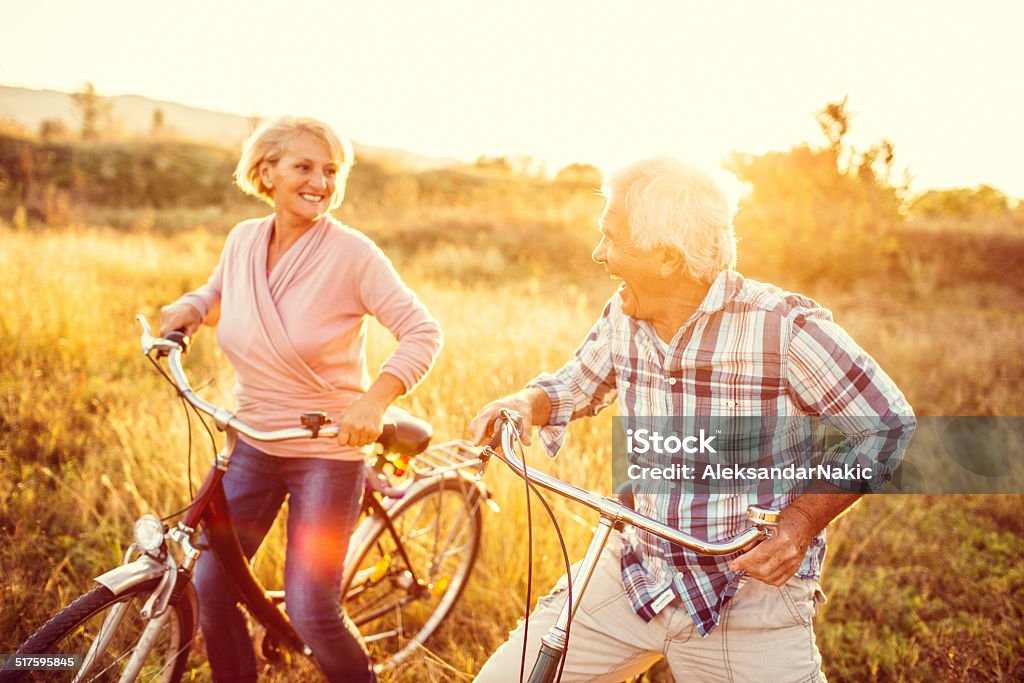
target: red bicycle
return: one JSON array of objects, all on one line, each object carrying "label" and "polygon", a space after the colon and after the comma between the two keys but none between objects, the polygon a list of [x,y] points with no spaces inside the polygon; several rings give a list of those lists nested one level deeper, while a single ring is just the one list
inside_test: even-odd
[{"label": "red bicycle", "polygon": [[[282,608],[286,597],[283,591],[267,591],[253,573],[235,534],[222,485],[238,435],[264,442],[336,436],[337,430],[322,412],[299,416],[300,427],[270,432],[255,430],[229,411],[206,402],[192,390],[181,363],[189,342],[182,333],[153,338],[147,321],[140,315],[142,350],[194,409],[213,418],[216,428],[226,433],[226,440],[203,483],[175,525],[146,513],[135,522],[132,543],[122,565],[94,578],[97,586],[61,610],[21,646],[0,674],[0,680],[52,680],[54,671],[12,670],[13,666],[31,667],[50,662],[74,662],[74,681],[178,681],[185,671],[196,630],[198,601],[191,579],[196,560],[207,547],[197,541],[201,525],[207,543],[236,584],[242,603],[264,631],[260,647],[267,660],[278,660],[286,650],[310,654]],[[482,504],[489,501],[489,493],[477,475],[480,460],[467,441],[452,441],[430,447],[430,425],[399,409],[391,409],[377,455],[368,460],[362,518],[351,540],[341,589],[347,613],[359,627],[379,670],[394,666],[415,653],[451,611],[469,579],[482,538]]]}]

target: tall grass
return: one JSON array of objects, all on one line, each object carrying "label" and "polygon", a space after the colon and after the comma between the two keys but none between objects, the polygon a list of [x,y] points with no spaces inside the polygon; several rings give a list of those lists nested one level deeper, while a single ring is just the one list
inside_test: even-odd
[{"label": "tall grass", "polygon": [[[137,352],[136,312],[155,320],[160,305],[204,281],[217,258],[222,236],[192,226],[176,232],[120,232],[91,228],[29,232],[0,228],[0,528],[0,651],[9,651],[100,573],[121,560],[134,518],[144,511],[171,512],[188,499],[187,423],[172,393]],[[1023,677],[1024,519],[1020,497],[905,496],[867,499],[833,526],[824,586],[830,598],[815,625],[828,676],[833,681],[1017,680]],[[467,209],[429,209],[394,220],[370,211],[349,218],[375,235],[446,330],[447,346],[435,370],[403,406],[431,421],[440,437],[460,437],[478,407],[565,360],[589,328],[613,287],[603,276],[559,275],[557,264],[590,240],[592,206],[585,202],[565,216],[555,211],[526,222],[485,219]],[[921,249],[891,266],[886,277],[867,278],[841,288],[819,280],[809,289],[898,382],[920,414],[1021,414],[1024,371],[1019,284],[985,267],[955,269],[935,250]],[[467,680],[526,611],[525,507],[522,481],[495,465],[486,477],[503,512],[486,516],[484,548],[462,603],[431,645],[432,652],[392,677],[400,681]],[[536,447],[527,453],[530,462],[580,485],[602,491],[610,486],[610,418],[604,415],[574,424],[564,452],[551,462]],[[230,403],[232,376],[208,329],[200,334],[188,362],[194,381],[213,402]],[[557,542],[547,523],[535,520],[534,596],[552,584],[563,569]],[[567,503],[553,501],[572,556],[581,556],[595,521]],[[259,558],[258,571],[268,583],[277,583],[283,560],[278,527]],[[754,252],[743,266],[765,279],[796,286]],[[191,474],[196,485],[208,465],[210,449],[196,430]],[[394,343],[376,327],[370,337],[371,368],[380,363]],[[310,672],[300,664],[274,674],[271,680],[304,680]],[[209,679],[200,654],[195,655],[193,679]],[[520,253],[510,246],[515,234],[533,241]],[[549,241],[542,241],[553,225],[563,229]],[[649,680],[671,680],[661,668]]]}]

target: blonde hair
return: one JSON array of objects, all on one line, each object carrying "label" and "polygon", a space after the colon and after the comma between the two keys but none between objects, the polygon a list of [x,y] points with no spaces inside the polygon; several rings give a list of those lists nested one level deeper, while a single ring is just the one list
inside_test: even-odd
[{"label": "blonde hair", "polygon": [[354,153],[350,140],[339,135],[326,123],[312,118],[302,117],[280,117],[261,124],[243,143],[241,156],[234,172],[235,183],[245,193],[258,198],[273,206],[272,193],[264,184],[260,174],[260,166],[265,161],[274,165],[282,158],[290,141],[300,133],[308,133],[323,141],[330,149],[332,155],[340,160],[336,180],[336,192],[329,209],[336,209],[343,200],[347,178],[354,161]]},{"label": "blonde hair", "polygon": [[687,276],[698,282],[711,283],[721,271],[733,268],[736,262],[736,240],[733,223],[739,196],[739,186],[734,177],[722,170],[717,177],[710,172],[669,157],[657,157],[636,162],[610,175],[601,186],[606,197],[613,193],[623,197],[633,244],[642,249],[665,247],[673,248],[683,256]]}]

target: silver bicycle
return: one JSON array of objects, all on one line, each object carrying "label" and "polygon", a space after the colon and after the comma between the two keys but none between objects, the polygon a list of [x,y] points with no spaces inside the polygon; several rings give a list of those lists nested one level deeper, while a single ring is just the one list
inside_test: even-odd
[{"label": "silver bicycle", "polygon": [[544,636],[533,668],[527,680],[531,683],[552,683],[560,678],[571,623],[602,551],[612,531],[628,525],[645,530],[682,547],[707,555],[724,555],[734,553],[752,544],[770,537],[779,517],[778,511],[752,506],[747,509],[751,527],[728,541],[712,542],[700,540],[634,511],[618,498],[601,496],[529,467],[516,454],[520,441],[523,421],[515,412],[504,410],[496,421],[493,440],[481,451],[481,470],[492,457],[503,462],[533,488],[537,486],[584,505],[599,513],[600,520],[590,544],[569,585],[569,589],[557,620]]}]

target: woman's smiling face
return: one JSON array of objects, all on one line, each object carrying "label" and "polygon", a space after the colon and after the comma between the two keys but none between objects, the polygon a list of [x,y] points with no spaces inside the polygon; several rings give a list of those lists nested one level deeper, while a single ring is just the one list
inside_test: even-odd
[{"label": "woman's smiling face", "polygon": [[282,156],[276,163],[264,162],[260,172],[264,183],[271,191],[277,219],[289,224],[313,223],[327,213],[337,192],[336,181],[341,162],[333,155],[327,142],[308,132],[301,132],[290,140]]}]

